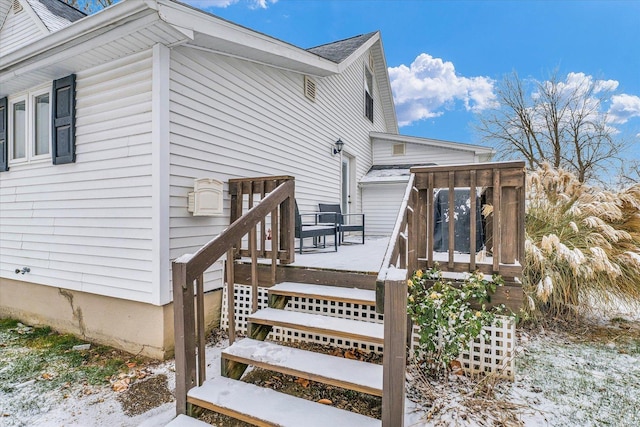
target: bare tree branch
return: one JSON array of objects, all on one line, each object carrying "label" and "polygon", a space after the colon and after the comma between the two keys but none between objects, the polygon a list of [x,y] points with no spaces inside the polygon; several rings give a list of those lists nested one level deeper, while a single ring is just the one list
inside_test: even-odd
[{"label": "bare tree branch", "polygon": [[619,155],[626,144],[615,136],[616,130],[607,125],[607,116],[603,111],[603,101],[611,96],[611,92],[600,86],[588,76],[576,76],[570,81],[561,81],[554,71],[547,81],[521,80],[515,72],[503,79],[496,91],[499,106],[482,114],[476,127],[483,140],[494,145],[503,158],[524,158],[529,168],[534,169],[546,161],[556,168],[560,167],[575,173],[581,182],[597,178],[620,160]]}]

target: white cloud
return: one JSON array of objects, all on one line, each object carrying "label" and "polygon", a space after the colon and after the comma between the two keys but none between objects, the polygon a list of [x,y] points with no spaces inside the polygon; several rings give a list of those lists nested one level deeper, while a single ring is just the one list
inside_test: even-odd
[{"label": "white cloud", "polygon": [[251,8],[257,9],[259,8],[264,9],[268,8],[269,4],[272,4],[277,3],[278,0],[251,0],[252,5]]},{"label": "white cloud", "polygon": [[634,117],[640,117],[640,97],[633,95],[621,94],[619,95],[615,95],[611,97],[611,105],[608,112],[609,120],[614,123],[624,124],[630,119]]},{"label": "white cloud", "polygon": [[397,67],[389,67],[389,74],[398,116],[399,125],[403,126],[422,119],[441,116],[445,109],[452,109],[458,101],[463,103],[465,110],[477,112],[495,106],[496,97],[493,91],[495,81],[487,77],[461,77],[456,74],[454,65],[450,62],[421,53],[409,67],[403,64]]}]

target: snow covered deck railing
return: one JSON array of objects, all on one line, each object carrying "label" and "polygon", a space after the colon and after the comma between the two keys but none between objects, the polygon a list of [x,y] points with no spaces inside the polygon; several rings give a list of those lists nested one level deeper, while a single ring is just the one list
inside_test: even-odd
[{"label": "snow covered deck railing", "polygon": [[[227,261],[232,261],[238,256],[244,254],[252,259],[251,280],[254,298],[252,302],[253,312],[257,309],[258,282],[257,257],[271,257],[271,277],[275,278],[277,264],[294,262],[294,202],[295,186],[293,177],[279,176],[231,180],[229,184],[231,199],[231,225],[192,255],[183,255],[172,262],[172,270],[174,305],[175,360],[176,378],[176,409],[178,414],[185,414],[187,410],[187,393],[191,388],[202,385],[206,377],[203,278],[204,271],[226,254]],[[233,290],[235,271],[235,262],[226,262],[226,274],[228,295],[234,296]],[[234,315],[234,298],[230,297],[228,302],[229,320],[229,337],[231,344],[235,336]],[[267,224],[273,232],[267,233],[265,229]],[[248,242],[248,247],[242,248],[242,241]],[[243,213],[245,202],[249,208]],[[270,241],[269,247],[264,243]],[[258,229],[261,236],[258,240]]]}]

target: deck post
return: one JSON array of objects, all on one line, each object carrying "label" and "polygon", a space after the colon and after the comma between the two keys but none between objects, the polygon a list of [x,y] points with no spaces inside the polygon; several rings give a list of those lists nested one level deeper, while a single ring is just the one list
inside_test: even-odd
[{"label": "deck post", "polygon": [[407,287],[406,280],[407,270],[394,270],[390,279],[385,280],[384,304],[385,308],[384,331],[383,378],[382,413],[382,427],[396,427],[404,425],[404,413],[406,356],[407,312]]},{"label": "deck post", "polygon": [[174,261],[172,265],[174,320],[175,347],[176,399],[176,411],[178,415],[187,413],[187,392],[196,385],[195,332],[194,289],[193,283],[187,283],[187,263]]}]

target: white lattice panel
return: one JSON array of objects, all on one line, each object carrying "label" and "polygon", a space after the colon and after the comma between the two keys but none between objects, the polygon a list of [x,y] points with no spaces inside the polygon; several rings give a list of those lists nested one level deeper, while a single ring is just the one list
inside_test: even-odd
[{"label": "white lattice panel", "polygon": [[[465,371],[473,373],[491,373],[513,380],[515,373],[514,351],[516,346],[515,321],[510,317],[498,316],[498,321],[485,329],[486,335],[481,335],[472,342],[468,351],[461,354],[458,359]],[[376,313],[374,305],[367,305],[321,300],[313,298],[292,297],[285,310],[327,315],[335,317],[382,323],[384,315]],[[301,332],[293,329],[274,327],[269,336],[271,340],[293,342],[300,341],[334,345],[343,348],[355,348],[382,353],[382,347],[371,343],[350,341],[342,338]],[[247,327],[247,319],[251,312],[251,286],[235,284],[235,315],[237,332],[246,333]],[[223,293],[221,324],[222,329],[228,329],[226,286]],[[268,307],[267,288],[259,288],[258,305],[259,309]],[[419,329],[415,325],[412,332],[412,347],[419,342]]]},{"label": "white lattice panel", "polygon": [[[319,299],[302,297],[292,297],[287,305],[286,310],[301,312],[328,315],[326,316],[381,323],[383,322],[383,316],[375,312],[375,306],[323,300]],[[343,348],[355,348],[382,353],[382,347],[372,343],[348,340],[343,338],[303,332],[294,329],[274,327],[268,338],[277,341],[287,341],[291,342],[300,341],[331,345]],[[251,312],[251,297],[252,291],[251,286],[235,284],[235,312],[236,332],[246,333],[247,327],[247,319]],[[222,329],[228,329],[227,302],[227,294],[225,286],[223,293],[221,324]],[[258,290],[258,309],[268,307],[267,288],[260,288]]]},{"label": "white lattice panel", "polygon": [[[515,373],[515,356],[514,352],[516,345],[515,322],[512,317],[502,316],[497,316],[496,321],[491,325],[484,328],[487,334],[478,336],[475,340],[470,343],[469,350],[461,354],[458,359],[465,371],[472,373],[489,373],[510,379],[514,379]],[[412,351],[419,341],[419,327],[414,325],[412,333]]]}]

